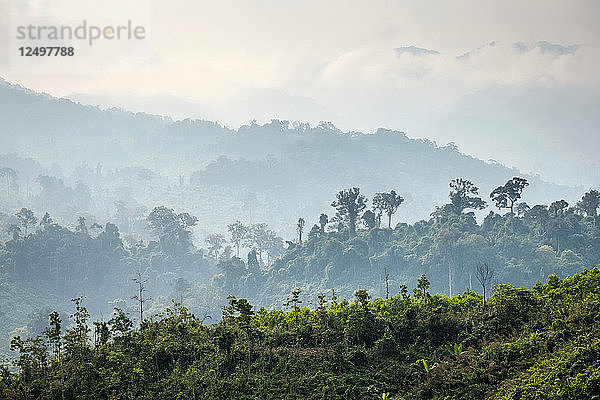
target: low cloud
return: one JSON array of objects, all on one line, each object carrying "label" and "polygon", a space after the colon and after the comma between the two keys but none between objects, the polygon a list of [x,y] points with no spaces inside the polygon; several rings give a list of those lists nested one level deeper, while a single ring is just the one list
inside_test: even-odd
[{"label": "low cloud", "polygon": [[437,51],[423,48],[415,47],[414,45],[410,45],[412,46],[399,47],[395,49],[396,53],[400,55],[407,53],[412,55],[415,56],[419,56],[434,55],[441,54]]}]

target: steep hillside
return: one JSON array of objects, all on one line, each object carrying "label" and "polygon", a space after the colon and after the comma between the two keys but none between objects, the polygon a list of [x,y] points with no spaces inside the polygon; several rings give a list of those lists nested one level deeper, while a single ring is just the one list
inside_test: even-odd
[{"label": "steep hillside", "polygon": [[357,291],[353,302],[326,296],[318,297],[314,306],[306,307],[297,297],[291,296],[288,311],[256,309],[245,299],[231,298],[220,323],[208,326],[182,306],[175,304],[154,320],[148,320],[138,329],[134,329],[131,319],[117,310],[110,320],[91,324],[82,299],[76,300],[72,326],[63,334],[61,319],[53,316],[45,337],[30,338],[20,337],[13,341],[20,373],[10,373],[7,365],[0,365],[0,396],[11,399],[52,398],[105,399],[120,398],[161,399],[398,399],[594,399],[600,386],[600,327],[598,321],[600,285],[600,271],[594,268],[561,280],[554,276],[530,289],[501,285],[487,301],[473,291],[452,297],[429,294],[427,281],[422,279],[412,293],[371,300],[367,291]]}]

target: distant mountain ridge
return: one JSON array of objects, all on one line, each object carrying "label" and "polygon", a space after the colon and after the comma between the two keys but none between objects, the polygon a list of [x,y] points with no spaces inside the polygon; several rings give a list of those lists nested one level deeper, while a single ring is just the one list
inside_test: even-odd
[{"label": "distant mountain ridge", "polygon": [[[482,197],[486,199],[491,190],[513,176],[522,175],[519,171],[464,155],[454,145],[440,146],[427,140],[409,138],[402,132],[380,129],[373,134],[341,131],[331,124],[323,123],[317,126],[275,120],[265,125],[249,124],[234,130],[210,121],[185,119],[176,121],[168,117],[129,112],[118,109],[104,110],[39,93],[4,81],[0,86],[0,109],[4,115],[0,133],[3,153],[13,152],[36,159],[48,168],[56,163],[67,172],[84,164],[94,166],[99,163],[107,170],[131,166],[150,168],[166,179],[164,194],[138,198],[138,202],[148,207],[157,206],[156,202],[200,212],[211,207],[211,225],[220,220],[222,225],[236,219],[262,219],[284,232],[294,233],[293,221],[302,215],[311,223],[322,212],[326,212],[338,189],[357,185],[369,198],[377,191],[395,190],[407,199],[398,212],[399,219],[411,222],[428,217],[435,207],[447,202],[448,182],[457,177],[469,179],[479,186]],[[527,176],[531,183],[523,199],[531,203],[554,201],[557,196],[567,196],[567,201],[572,202],[580,197],[585,188],[570,188],[545,182],[535,176]],[[222,211],[206,203],[217,190],[240,212]],[[257,197],[255,210],[249,212],[242,199]],[[202,204],[195,203],[198,189],[207,196]],[[189,196],[176,195],[176,190],[187,191]],[[92,188],[94,183],[82,180]]]}]

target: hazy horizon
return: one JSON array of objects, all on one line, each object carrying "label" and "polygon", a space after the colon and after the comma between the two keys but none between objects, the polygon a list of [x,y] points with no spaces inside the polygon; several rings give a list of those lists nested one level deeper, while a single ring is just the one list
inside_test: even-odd
[{"label": "hazy horizon", "polygon": [[[330,121],[343,130],[372,132],[381,127],[405,132],[410,137],[431,139],[442,145],[453,141],[464,153],[486,160],[491,159],[561,184],[597,185],[600,180],[600,164],[594,151],[600,143],[597,127],[600,120],[596,111],[600,103],[600,80],[594,72],[600,60],[600,28],[596,22],[600,7],[595,1],[475,2],[412,4],[408,2],[304,2],[301,8],[272,1],[226,3],[179,1],[167,2],[147,1],[137,10],[152,15],[147,30],[151,56],[114,64],[104,73],[19,73],[12,71],[7,56],[0,60],[0,76],[34,90],[91,104],[183,118],[200,118],[236,128],[253,120],[263,123],[273,119],[311,122]],[[58,12],[45,0],[20,5],[21,13],[56,20]],[[0,34],[0,45],[9,51],[8,34]],[[80,14],[84,17],[106,18],[100,10],[98,15]],[[0,7],[9,8],[10,1],[1,0]]]}]

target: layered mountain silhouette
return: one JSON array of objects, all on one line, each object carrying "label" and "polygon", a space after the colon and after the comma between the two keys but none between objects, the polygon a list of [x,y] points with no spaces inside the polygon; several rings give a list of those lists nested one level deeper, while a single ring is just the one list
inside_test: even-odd
[{"label": "layered mountain silhouette", "polygon": [[[343,132],[328,122],[313,126],[276,120],[263,125],[252,123],[233,130],[214,122],[193,119],[175,120],[169,117],[82,105],[67,99],[57,98],[2,81],[0,91],[2,153],[16,153],[22,157],[31,157],[49,170],[57,163],[67,185],[80,180],[94,191],[118,200],[124,186],[140,185],[140,182],[112,183],[106,173],[129,167],[152,169],[157,178],[142,190],[127,192],[137,203],[149,207],[164,203],[205,216],[199,223],[222,226],[238,218],[252,223],[263,219],[284,234],[294,235],[294,222],[300,215],[312,224],[321,212],[333,213],[330,204],[339,189],[357,186],[370,199],[375,192],[394,190],[406,198],[395,219],[410,222],[427,217],[436,207],[447,202],[449,180],[459,177],[469,179],[479,186],[482,197],[486,200],[491,190],[513,176],[524,176],[531,181],[523,200],[529,203],[548,202],[566,196],[569,203],[580,197],[585,188],[569,188],[553,184],[492,161],[483,161],[461,153],[455,145],[440,146],[431,141],[411,138],[398,131],[379,129],[375,133]],[[105,176],[99,179],[72,172],[89,165],[91,171],[98,164],[102,165]],[[110,217],[111,211],[105,206],[102,210],[97,207],[88,211]],[[34,194],[38,187],[30,178],[28,184]],[[155,185],[152,196],[143,195]]]}]

